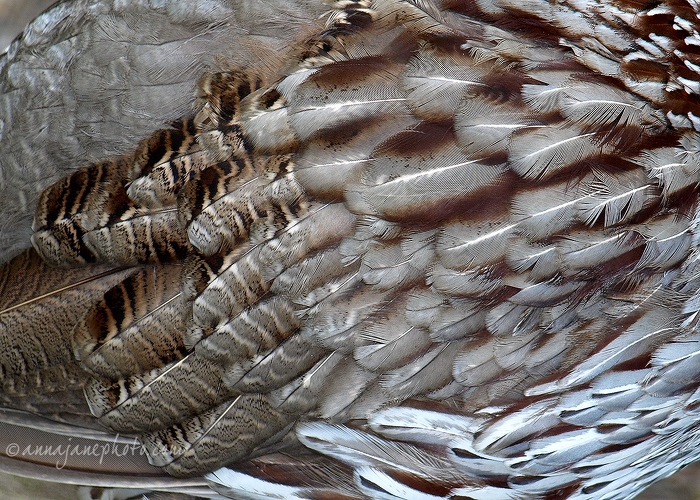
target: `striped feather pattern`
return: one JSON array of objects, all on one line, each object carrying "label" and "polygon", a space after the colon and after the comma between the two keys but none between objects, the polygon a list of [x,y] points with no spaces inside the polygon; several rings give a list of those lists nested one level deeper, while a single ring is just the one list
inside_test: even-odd
[{"label": "striped feather pattern", "polygon": [[690,2],[605,2],[482,0],[471,2],[420,0],[345,0],[333,3],[326,17],[296,28],[292,47],[263,63],[240,66],[235,59],[201,77],[194,111],[141,141],[132,153],[84,165],[49,187],[38,198],[31,249],[0,269],[1,405],[66,418],[94,419],[114,432],[138,436],[152,464],[177,477],[203,477],[212,490],[232,498],[623,499],[700,457],[698,423],[699,199],[700,62],[695,55],[697,6]]}]

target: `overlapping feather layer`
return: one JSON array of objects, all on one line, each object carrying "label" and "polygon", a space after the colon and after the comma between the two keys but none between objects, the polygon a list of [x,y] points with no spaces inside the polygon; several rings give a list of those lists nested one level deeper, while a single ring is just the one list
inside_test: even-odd
[{"label": "overlapping feather layer", "polygon": [[[139,434],[152,462],[175,475],[207,474],[212,488],[226,495],[259,498],[542,498],[553,492],[569,498],[624,498],[698,457],[698,251],[698,198],[700,137],[696,131],[698,74],[687,47],[696,41],[689,5],[670,4],[636,11],[619,1],[581,11],[575,3],[480,1],[475,3],[380,0],[337,3],[324,31],[301,42],[285,67],[265,76],[238,70],[207,76],[200,85],[199,113],[146,140],[132,157],[89,166],[43,193],[35,221],[34,245],[45,260],[65,266],[95,261],[136,268],[89,306],[70,333],[80,366],[93,376],[84,386],[92,414],[114,431]],[[687,37],[656,30],[670,16]]]}]

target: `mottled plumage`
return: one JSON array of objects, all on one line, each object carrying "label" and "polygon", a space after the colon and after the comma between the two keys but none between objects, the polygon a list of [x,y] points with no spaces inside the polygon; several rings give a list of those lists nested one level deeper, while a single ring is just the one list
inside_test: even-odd
[{"label": "mottled plumage", "polygon": [[[61,435],[68,424],[82,440],[108,439],[111,433],[137,437],[155,468],[118,471],[105,466],[82,472],[86,484],[121,486],[140,470],[149,470],[137,487],[244,498],[323,498],[624,499],[700,457],[698,423],[698,254],[700,118],[697,5],[686,1],[601,3],[522,1],[351,0],[300,9],[329,10],[320,21],[288,18],[286,3],[268,17],[268,35],[259,37],[241,20],[250,41],[239,57],[218,44],[220,68],[201,72],[193,108],[152,126],[130,150],[101,140],[114,155],[76,166],[37,196],[30,248],[0,268],[1,421],[14,425],[31,411],[27,427]],[[8,256],[30,243],[22,228],[0,240],[12,242]],[[202,68],[184,58],[144,72]],[[5,68],[31,41],[31,28],[5,58]],[[99,16],[92,20],[123,34],[123,26]],[[17,160],[20,140],[6,154]],[[2,166],[16,182],[21,172]]]}]

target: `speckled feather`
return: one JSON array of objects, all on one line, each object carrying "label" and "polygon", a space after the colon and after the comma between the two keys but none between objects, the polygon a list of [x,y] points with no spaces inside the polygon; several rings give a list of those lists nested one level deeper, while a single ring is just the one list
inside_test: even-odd
[{"label": "speckled feather", "polygon": [[[583,7],[575,2],[361,0],[334,2],[322,23],[297,30],[285,55],[264,63],[223,58],[227,68],[201,76],[194,112],[143,139],[132,152],[83,166],[44,191],[38,200],[31,249],[1,270],[0,340],[21,354],[2,356],[3,405],[48,414],[37,401],[54,386],[85,395],[95,420],[112,431],[138,435],[152,463],[175,476],[204,476],[211,489],[232,498],[518,498],[624,499],[700,457],[697,423],[698,375],[698,178],[700,81],[694,4],[672,0],[662,4],[616,1]],[[40,283],[48,267],[41,259],[68,269],[62,281]],[[39,347],[37,360],[27,354],[53,335],[61,340],[55,350]],[[78,309],[65,313],[61,293],[68,293]],[[20,276],[43,286],[19,290]],[[59,313],[55,334],[41,327]]]}]

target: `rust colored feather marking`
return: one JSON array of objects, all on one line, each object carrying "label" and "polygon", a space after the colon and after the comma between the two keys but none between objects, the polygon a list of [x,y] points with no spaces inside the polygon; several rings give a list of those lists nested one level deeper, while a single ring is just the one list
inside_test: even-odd
[{"label": "rust colored feather marking", "polygon": [[32,243],[39,253],[47,262],[66,267],[77,264],[96,261],[96,257],[84,243],[83,238],[90,225],[90,214],[94,212],[102,212],[114,187],[114,183],[128,171],[128,161],[124,159],[100,162],[81,169],[56,183],[41,194],[38,202],[34,221]]},{"label": "rust colored feather marking", "polygon": [[347,43],[363,29],[368,29],[375,21],[376,14],[369,1],[365,0],[358,1],[338,2],[337,7],[329,17],[325,28],[321,33],[313,35],[298,45],[295,66],[302,67],[318,67],[330,61],[344,58]]},{"label": "rust colored feather marking", "polygon": [[264,85],[263,80],[250,72],[238,71],[216,73],[207,73],[201,78],[198,84],[198,97],[200,101],[201,109],[196,118],[196,124],[200,129],[217,128],[231,123],[240,113],[240,104],[241,100]]},{"label": "rust colored feather marking", "polygon": [[145,267],[106,292],[102,298],[94,304],[72,331],[72,340],[76,358],[82,361],[85,368],[98,376],[114,379],[160,367],[182,356],[184,352],[182,333],[184,326],[178,300],[180,293],[181,265],[153,265]]},{"label": "rust colored feather marking", "polygon": [[[50,267],[34,250],[27,250],[0,268],[0,399],[4,404],[15,407],[52,412],[57,411],[57,406],[52,407],[50,395],[55,394],[58,401],[72,402],[73,390],[82,395],[82,385],[86,382],[85,373],[74,360],[70,347],[71,330],[89,308],[104,292],[104,288],[116,285],[134,271],[98,265],[62,270],[58,272]],[[74,402],[80,403],[82,396]]]},{"label": "rust colored feather marking", "polygon": [[[257,170],[257,174],[249,178],[239,177],[238,172],[210,171],[194,186],[186,188],[186,192],[194,192],[196,199],[185,202],[183,209],[183,218],[193,217],[188,225],[187,230],[191,243],[206,255],[233,249],[250,238],[256,243],[273,237],[275,233],[301,217],[306,211],[308,205],[303,189],[296,180],[293,165],[289,156],[275,156],[262,161]],[[205,192],[195,192],[198,186],[206,186]]]},{"label": "rust colored feather marking", "polygon": [[155,165],[167,162],[174,157],[188,153],[195,147],[196,131],[194,117],[188,116],[177,120],[172,123],[171,128],[158,130],[149,137],[141,142],[134,153],[132,170],[129,175],[131,179],[149,174]]},{"label": "rust colored feather marking", "polygon": [[[35,243],[47,260],[67,266],[94,260],[138,265],[135,269],[100,275],[75,310],[64,311],[56,299],[73,293],[60,285],[45,294],[32,288],[46,268],[27,266],[31,297],[5,307],[0,322],[30,333],[25,340],[0,334],[0,368],[17,374],[3,386],[8,392],[54,391],[63,379],[84,389],[93,413],[111,429],[139,434],[153,461],[175,475],[197,474],[289,447],[289,461],[305,462],[313,450],[329,464],[318,481],[295,488],[299,478],[278,477],[280,484],[265,484],[259,471],[233,476],[220,490],[234,496],[337,497],[438,495],[455,497],[606,496],[623,496],[670,469],[665,457],[688,451],[673,467],[700,455],[693,446],[698,369],[698,223],[700,62],[697,58],[696,8],[682,0],[665,3],[625,0],[604,3],[489,0],[469,2],[418,0],[341,1],[334,3],[324,28],[302,34],[286,60],[261,78],[256,69],[208,73],[200,80],[196,113],[144,139],[131,156],[91,165],[44,192],[37,210]],[[77,355],[92,378],[77,375],[66,343],[72,329]],[[54,314],[61,328],[37,334]],[[15,278],[26,270],[20,258]],[[340,468],[344,478],[328,477]]]}]

